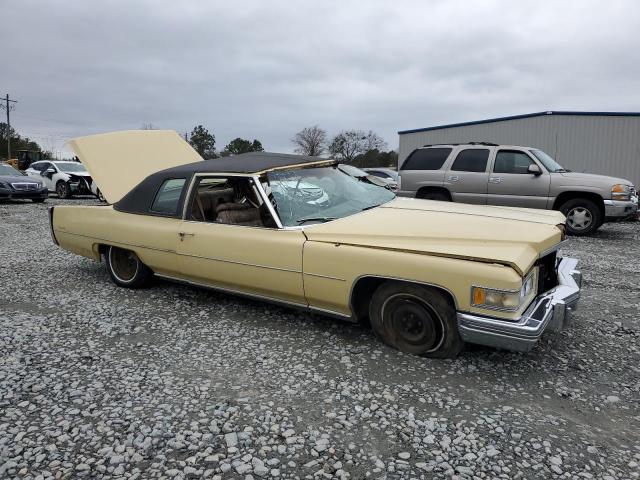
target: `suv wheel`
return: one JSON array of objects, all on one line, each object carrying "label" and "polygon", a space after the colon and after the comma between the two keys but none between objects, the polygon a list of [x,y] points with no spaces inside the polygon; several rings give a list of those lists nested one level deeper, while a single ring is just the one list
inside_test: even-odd
[{"label": "suv wheel", "polygon": [[437,201],[447,201],[445,202],[451,201],[449,197],[445,193],[441,192],[435,192],[431,191],[433,192],[419,192],[417,196],[417,198],[418,198]]},{"label": "suv wheel", "polygon": [[68,184],[64,181],[60,180],[56,185],[56,192],[59,198],[64,199],[69,198],[71,195],[71,190]]},{"label": "suv wheel", "polygon": [[559,209],[567,218],[566,223],[567,232],[572,235],[581,236],[588,235],[594,232],[602,225],[603,221],[601,210],[593,201],[581,198],[577,198],[566,201]]}]

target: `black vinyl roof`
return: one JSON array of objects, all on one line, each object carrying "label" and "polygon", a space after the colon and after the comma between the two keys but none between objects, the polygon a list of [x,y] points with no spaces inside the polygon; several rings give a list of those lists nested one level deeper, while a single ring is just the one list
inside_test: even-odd
[{"label": "black vinyl roof", "polygon": [[311,156],[265,152],[251,152],[247,153],[192,163],[171,168],[158,173],[168,173],[172,175],[188,175],[194,173],[231,173],[250,174],[278,168],[283,168],[288,166],[325,161],[332,161],[329,159]]},{"label": "black vinyl roof", "polygon": [[157,192],[165,181],[175,179],[184,179],[184,187],[179,201],[178,210],[175,214],[161,215],[178,218],[186,199],[187,186],[195,174],[201,173],[242,174],[249,175],[273,169],[285,168],[290,166],[310,164],[321,162],[335,162],[334,160],[310,156],[263,152],[252,152],[216,159],[199,161],[159,171],[148,176],[128,193],[119,201],[114,204],[114,208],[119,211],[131,213],[154,215],[150,210]]}]

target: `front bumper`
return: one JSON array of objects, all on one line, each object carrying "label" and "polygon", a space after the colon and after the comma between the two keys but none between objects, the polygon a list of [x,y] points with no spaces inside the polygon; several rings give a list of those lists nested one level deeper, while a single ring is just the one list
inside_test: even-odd
[{"label": "front bumper", "polygon": [[571,258],[562,258],[558,266],[558,286],[543,294],[539,295],[518,320],[505,320],[492,317],[475,315],[459,312],[457,316],[458,320],[458,329],[461,337],[465,342],[478,344],[510,350],[524,352],[531,350],[546,330],[557,331],[564,329],[568,322],[571,311],[576,309],[579,298],[582,281],[582,275],[576,268],[578,260]]},{"label": "front bumper", "polygon": [[604,200],[605,210],[605,218],[610,219],[622,219],[634,216],[638,211],[638,197],[634,196],[628,201]]},{"label": "front bumper", "polygon": [[12,200],[35,199],[45,199],[49,196],[46,187],[41,190],[16,190],[12,189],[0,188],[0,199]]}]

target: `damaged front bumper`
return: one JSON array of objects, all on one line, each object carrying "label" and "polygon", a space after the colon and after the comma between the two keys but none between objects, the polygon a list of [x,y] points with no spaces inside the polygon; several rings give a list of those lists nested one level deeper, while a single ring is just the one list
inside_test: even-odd
[{"label": "damaged front bumper", "polygon": [[531,350],[545,331],[559,331],[565,328],[571,312],[577,307],[582,281],[582,274],[576,269],[578,260],[571,258],[562,258],[558,266],[558,286],[549,291],[539,295],[518,320],[507,320],[459,312],[457,316],[460,336],[465,342],[523,352]]}]

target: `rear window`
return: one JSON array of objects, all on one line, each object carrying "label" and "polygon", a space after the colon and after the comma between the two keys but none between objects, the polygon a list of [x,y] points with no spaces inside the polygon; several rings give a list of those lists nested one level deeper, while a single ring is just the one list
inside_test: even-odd
[{"label": "rear window", "polygon": [[466,149],[459,152],[451,168],[452,171],[481,172],[485,172],[489,155],[489,150],[485,149]]},{"label": "rear window", "polygon": [[185,179],[170,179],[164,181],[157,193],[151,208],[151,212],[172,215],[177,214],[178,207],[183,188],[185,183]]},{"label": "rear window", "polygon": [[452,148],[430,148],[426,149],[418,149],[413,152],[402,165],[401,170],[436,170],[440,169],[448,157],[452,150]]}]

